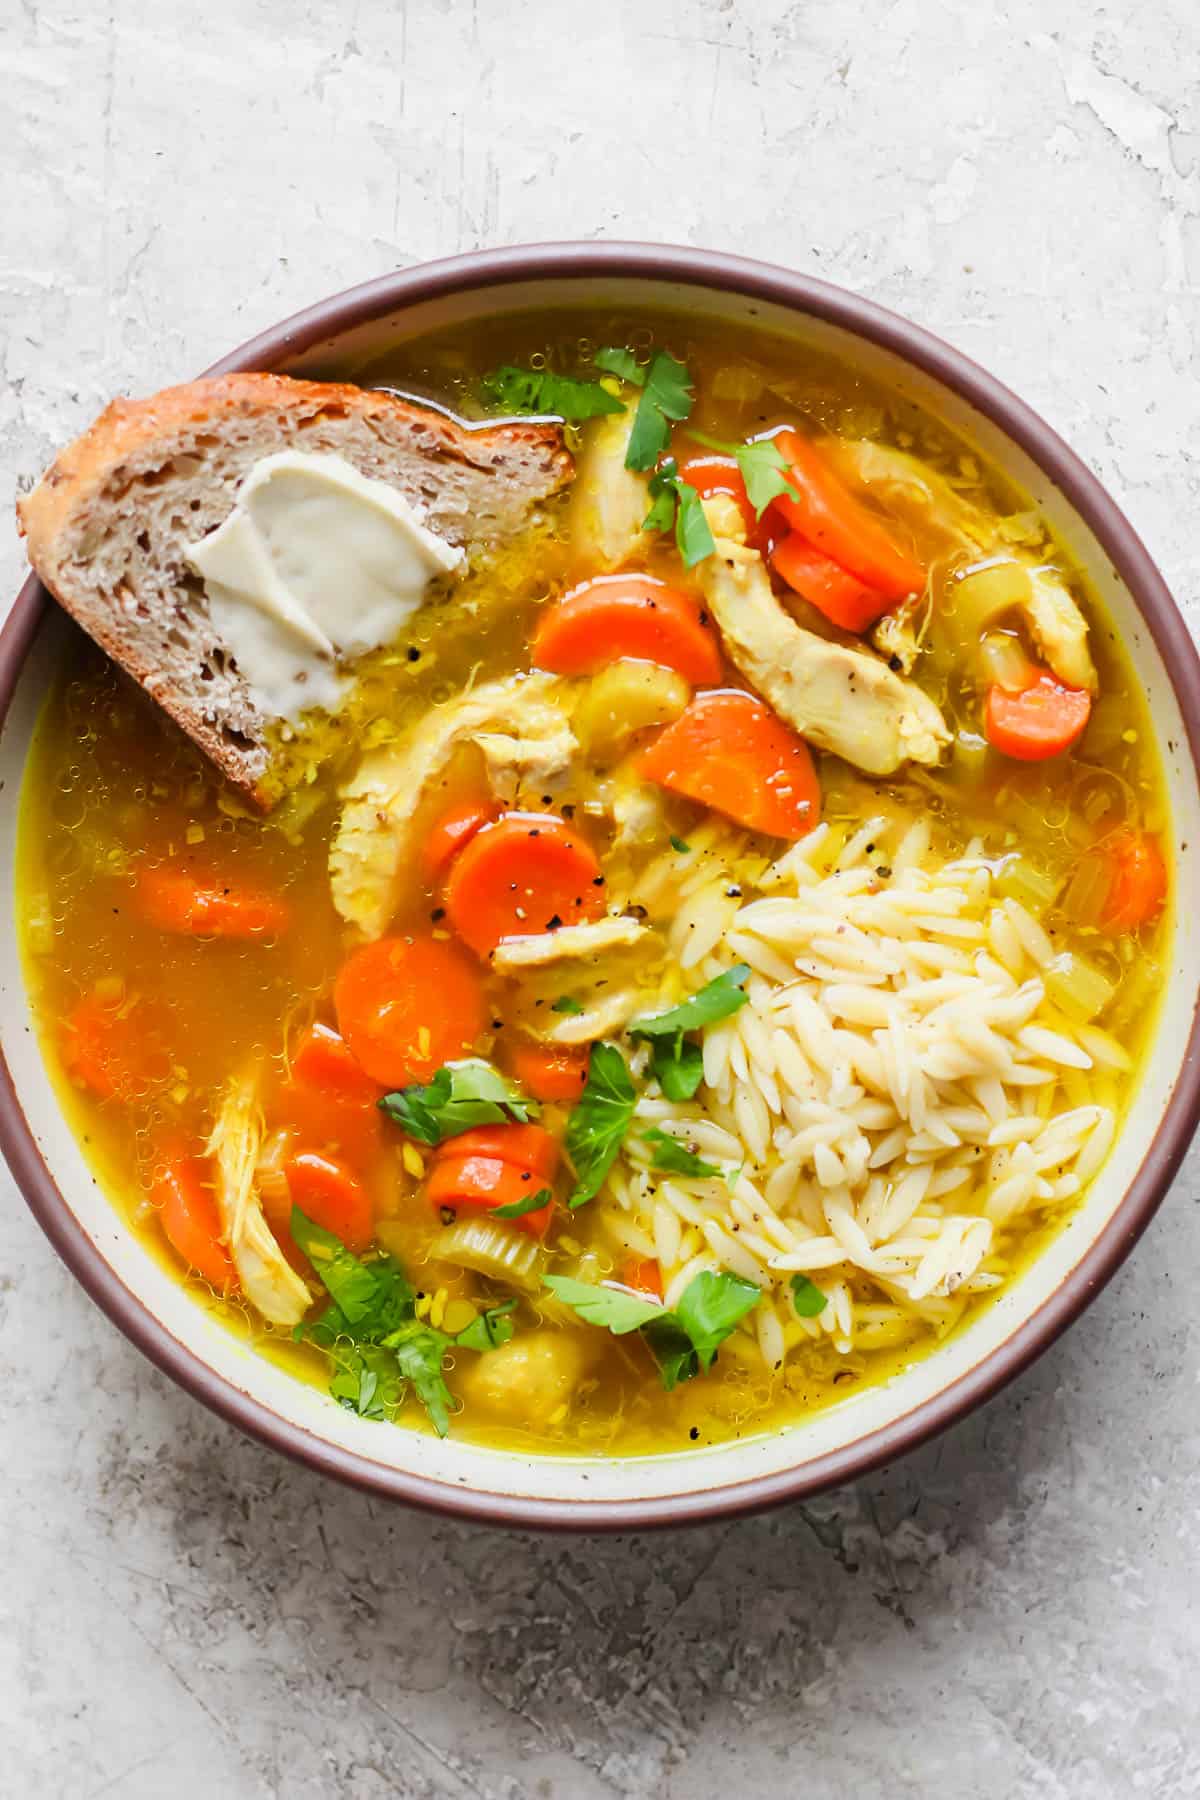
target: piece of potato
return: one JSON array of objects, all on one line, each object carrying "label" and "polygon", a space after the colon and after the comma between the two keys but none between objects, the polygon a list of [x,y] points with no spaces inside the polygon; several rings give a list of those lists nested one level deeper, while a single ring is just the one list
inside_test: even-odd
[{"label": "piece of potato", "polygon": [[594,1351],[581,1334],[555,1328],[519,1334],[507,1343],[475,1359],[459,1379],[460,1390],[467,1407],[478,1406],[511,1423],[533,1427],[544,1425],[560,1406],[568,1402],[593,1361]]},{"label": "piece of potato", "polygon": [[618,659],[592,677],[573,715],[573,727],[584,754],[596,763],[607,764],[619,759],[639,732],[674,721],[685,709],[690,698],[690,685],[676,671],[645,662]]}]

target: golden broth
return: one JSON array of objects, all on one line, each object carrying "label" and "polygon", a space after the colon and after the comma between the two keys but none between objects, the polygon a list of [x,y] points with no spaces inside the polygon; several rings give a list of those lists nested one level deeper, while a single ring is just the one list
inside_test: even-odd
[{"label": "golden broth", "polygon": [[[42,1039],[70,1121],[119,1211],[172,1268],[149,1194],[165,1141],[204,1151],[221,1088],[234,1069],[260,1064],[268,1123],[287,1086],[289,1045],[314,1018],[330,1019],[330,989],[349,939],[330,899],[327,855],[338,790],[364,749],[392,741],[426,711],[472,685],[528,667],[528,639],[540,603],[584,574],[554,503],[547,526],[530,532],[425,607],[401,643],[369,659],[345,717],[301,731],[280,753],[290,795],[266,822],[254,817],[153,705],[81,637],[48,698],[32,750],[24,788],[17,904],[27,974]],[[681,318],[575,314],[503,318],[473,331],[467,347],[456,332],[406,346],[382,361],[329,373],[427,398],[478,417],[478,377],[498,363],[550,360],[572,372],[598,343],[666,346],[687,363],[699,397],[690,427],[732,441],[787,421],[900,448],[920,457],[968,503],[1007,520],[1030,549],[1063,564],[1018,495],[940,422],[831,359],[742,331],[734,354],[725,334]],[[980,748],[977,697],[961,668],[973,638],[943,588],[917,674],[959,735],[946,766],[877,781],[821,756],[824,818],[847,833],[876,811],[929,815],[948,854],[979,837],[989,857],[1019,852],[1035,879],[1059,888],[1091,839],[1122,816],[1163,834],[1169,821],[1147,708],[1122,650],[1079,579],[1103,696],[1077,749],[1049,763],[1013,763]],[[769,1370],[743,1337],[730,1338],[713,1373],[666,1393],[639,1342],[581,1328],[541,1300],[522,1299],[517,1318],[527,1330],[544,1314],[560,1332],[587,1341],[587,1369],[568,1406],[533,1430],[478,1404],[455,1417],[455,1432],[522,1449],[629,1454],[681,1448],[774,1428],[896,1372],[987,1301],[964,1295],[938,1325],[882,1321],[863,1347],[841,1352],[825,1337],[795,1346],[782,1369]],[[139,869],[187,861],[283,895],[293,922],[276,940],[249,944],[162,936],[141,918],[134,902]],[[449,1297],[487,1298],[486,1283],[427,1261],[440,1223],[419,1195],[421,1165],[393,1127],[380,1125],[363,1168],[388,1248],[400,1256],[437,1317]],[[103,1100],[71,1080],[62,1067],[63,1022],[98,983],[153,1047],[140,1088]],[[1116,989],[1102,1023],[1138,1052],[1149,1032],[1166,921],[1115,939],[1080,931],[1050,909],[1056,947],[1083,948]],[[620,1257],[587,1207],[551,1227],[552,1267],[586,1266],[591,1280],[615,1273]],[[299,1376],[325,1383],[328,1361],[190,1279],[196,1296]],[[1069,1213],[1065,1202],[1001,1233],[984,1267],[1008,1279]],[[530,999],[492,977],[492,1024],[480,1051],[499,1050]],[[399,928],[442,929],[438,895],[414,873],[397,915]],[[666,822],[685,838],[702,820],[697,806],[668,798]],[[637,897],[637,856],[609,869],[611,895]],[[671,543],[650,543],[645,566],[682,580]],[[746,864],[761,866],[771,846],[745,834]],[[586,783],[554,794],[553,806],[586,804]],[[1107,1077],[1107,1093],[1123,1108],[1131,1078]],[[607,828],[590,818],[586,832],[604,860]],[[449,776],[449,789],[473,777],[469,751]],[[548,1105],[543,1122],[560,1132],[567,1111]],[[399,1416],[422,1427],[425,1414],[410,1401]],[[871,1283],[855,1281],[857,1297],[869,1303]]]}]

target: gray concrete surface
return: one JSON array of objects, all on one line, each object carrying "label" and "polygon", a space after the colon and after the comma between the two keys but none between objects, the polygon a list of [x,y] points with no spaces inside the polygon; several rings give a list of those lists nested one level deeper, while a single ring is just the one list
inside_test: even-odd
[{"label": "gray concrete surface", "polygon": [[[143,1364],[60,1269],[5,1177],[0,1217],[4,1581],[0,1585],[0,1792],[28,1799],[398,1795],[444,1800],[724,1800],[729,1794],[1063,1800],[1200,1794],[1200,1624],[1196,1609],[1199,1161],[1195,1156],[1135,1258],[1068,1338],[984,1414],[901,1466],[807,1508],[696,1533],[601,1542],[512,1539],[386,1509],[296,1471],[218,1423]],[[1121,498],[1197,618],[1200,25],[1193,0],[1140,9],[1088,0],[595,0],[214,0],[188,7],[162,0],[0,0],[0,354],[0,492],[5,498],[111,395],[185,376],[252,331],[323,293],[400,264],[472,246],[568,235],[658,238],[733,248],[813,270],[911,314],[979,358],[1055,422]],[[0,522],[0,589],[14,591],[23,559],[9,522]]]}]

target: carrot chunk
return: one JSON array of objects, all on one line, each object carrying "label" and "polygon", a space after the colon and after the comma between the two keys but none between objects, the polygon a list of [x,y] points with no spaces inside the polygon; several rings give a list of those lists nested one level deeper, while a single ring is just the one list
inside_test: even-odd
[{"label": "carrot chunk", "polygon": [[421,868],[427,886],[435,887],[456,855],[477,831],[495,815],[495,810],[487,799],[481,798],[467,798],[448,808],[434,823],[421,847]]},{"label": "carrot chunk", "polygon": [[373,1105],[381,1093],[380,1086],[367,1075],[337,1031],[318,1020],[302,1036],[291,1057],[292,1078],[335,1095]]},{"label": "carrot chunk", "polygon": [[603,879],[595,854],[577,830],[554,815],[513,812],[484,827],[470,840],[451,866],[444,893],[447,916],[456,933],[480,956],[488,956],[504,938],[540,933],[598,918],[604,912]]},{"label": "carrot chunk", "polygon": [[118,984],[110,995],[107,983],[99,983],[76,1003],[62,1028],[61,1055],[69,1077],[100,1099],[131,1103],[169,1075],[172,1059],[166,1050],[161,1018],[152,1006],[139,999],[125,999]]},{"label": "carrot chunk", "polygon": [[800,838],[817,824],[820,812],[820,790],[808,745],[759,700],[743,692],[726,691],[698,696],[676,722],[666,727],[639,759],[640,772],[650,780],[726,815],[749,829],[784,838]]},{"label": "carrot chunk", "polygon": [[1036,670],[1028,686],[1016,692],[994,684],[988,690],[984,710],[984,730],[989,743],[1003,754],[1021,761],[1043,761],[1067,751],[1081,736],[1090,718],[1091,699],[1086,690],[1066,687],[1045,670]]},{"label": "carrot chunk", "polygon": [[753,540],[758,524],[755,509],[749,498],[743,476],[735,457],[713,454],[690,458],[679,470],[680,478],[703,498],[715,496],[725,496],[734,500],[741,512],[748,538]]},{"label": "carrot chunk", "polygon": [[588,1046],[560,1048],[528,1042],[517,1042],[508,1051],[508,1064],[515,1079],[535,1098],[541,1101],[572,1101],[580,1097],[587,1079],[590,1052]]},{"label": "carrot chunk", "polygon": [[142,871],[138,880],[138,908],[144,920],[156,929],[178,935],[246,940],[283,932],[289,923],[290,910],[278,896],[242,885],[234,885],[220,876],[202,874],[181,868],[162,866]]},{"label": "carrot chunk", "polygon": [[[488,1156],[457,1155],[439,1159],[433,1164],[425,1188],[426,1199],[435,1212],[455,1212],[465,1207],[491,1211],[521,1204],[550,1186],[547,1177],[538,1171]],[[539,1237],[543,1237],[549,1225],[553,1209],[552,1202],[548,1201],[535,1210],[518,1214],[510,1220],[517,1227]]]},{"label": "carrot chunk", "polygon": [[292,1201],[308,1217],[338,1238],[353,1252],[362,1253],[372,1241],[374,1222],[370,1196],[362,1183],[347,1165],[333,1157],[311,1151],[304,1151],[289,1159],[283,1167]]},{"label": "carrot chunk", "polygon": [[781,431],[774,440],[789,465],[788,478],[800,499],[784,493],[774,503],[789,523],[811,545],[825,553],[849,573],[893,602],[924,588],[926,570],[894,544],[880,518],[867,508],[844,484],[809,440],[794,431]]},{"label": "carrot chunk", "polygon": [[517,1167],[529,1169],[543,1176],[548,1181],[553,1179],[557,1171],[560,1155],[558,1141],[540,1125],[510,1123],[479,1126],[445,1140],[433,1152],[433,1161],[468,1156],[493,1157]]},{"label": "carrot chunk", "polygon": [[197,1271],[217,1292],[229,1293],[238,1287],[236,1271],[222,1238],[219,1210],[203,1161],[174,1147],[167,1152],[152,1182],[151,1199],[158,1209],[161,1226],[172,1247],[191,1271]]},{"label": "carrot chunk", "polygon": [[821,551],[814,548],[797,532],[791,532],[771,553],[771,564],[793,590],[821,611],[824,616],[841,629],[857,633],[865,631],[894,604],[888,596],[862,582]]},{"label": "carrot chunk", "polygon": [[663,1285],[660,1267],[657,1261],[652,1259],[629,1258],[620,1266],[619,1283],[632,1291],[661,1301],[663,1297]]},{"label": "carrot chunk", "polygon": [[482,986],[477,972],[454,945],[428,936],[383,938],[360,948],[347,959],[335,982],[334,1001],[339,1030],[355,1059],[372,1079],[390,1088],[428,1080],[442,1064],[468,1054],[483,1028],[486,1016]]},{"label": "carrot chunk", "polygon": [[531,653],[535,666],[570,676],[591,673],[618,659],[642,660],[674,669],[694,685],[714,685],[723,677],[718,639],[695,601],[685,594],[646,574],[617,574],[589,580],[541,613]]},{"label": "carrot chunk", "polygon": [[1132,931],[1154,919],[1164,906],[1167,892],[1167,871],[1159,845],[1154,837],[1131,828],[1119,832],[1103,848],[1112,865],[1113,877],[1102,916],[1102,924],[1108,932],[1116,933]]}]

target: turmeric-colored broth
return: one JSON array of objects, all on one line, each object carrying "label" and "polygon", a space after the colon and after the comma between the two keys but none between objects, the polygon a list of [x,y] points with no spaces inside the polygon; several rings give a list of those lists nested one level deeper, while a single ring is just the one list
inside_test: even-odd
[{"label": "turmeric-colored broth", "polygon": [[[278,770],[289,795],[265,821],[231,791],[154,705],[83,638],[74,639],[37,731],[25,782],[16,913],[36,1016],[68,1117],[119,1212],[196,1296],[298,1377],[325,1385],[329,1359],[186,1273],[162,1237],[152,1191],[167,1146],[202,1156],[230,1073],[257,1066],[266,1125],[298,1118],[287,1096],[290,1052],[314,1018],[332,1024],[331,986],[354,938],[332,905],[327,858],[341,788],[366,749],[394,743],[423,713],[475,685],[529,668],[529,636],[545,601],[591,573],[571,545],[562,497],[536,525],[427,604],[401,642],[368,660],[346,713],[281,745]],[[956,611],[944,545],[895,512],[890,528],[933,569],[933,611],[914,676],[942,707],[956,740],[942,766],[875,780],[824,754],[817,758],[825,819],[845,836],[874,811],[930,816],[945,855],[980,837],[987,856],[1018,856],[1050,899],[1043,921],[1059,947],[1082,951],[1114,990],[1100,1023],[1139,1055],[1150,1025],[1167,923],[1107,934],[1072,919],[1062,900],[1081,857],[1107,824],[1125,823],[1165,841],[1170,826],[1150,721],[1128,661],[1096,602],[1010,486],[942,423],[828,357],[742,330],[736,336],[683,318],[576,314],[519,316],[413,343],[370,365],[328,373],[437,402],[469,418],[483,416],[478,379],[497,364],[552,365],[584,377],[597,344],[666,347],[686,363],[698,399],[674,446],[682,461],[690,430],[738,442],[784,422],[833,438],[869,440],[919,458],[1035,555],[1062,569],[1087,617],[1100,691],[1082,741],[1060,758],[1024,764],[989,751],[981,736],[972,620]],[[988,1302],[986,1294],[963,1295],[936,1328],[917,1318],[842,1350],[827,1336],[803,1341],[770,1370],[741,1333],[727,1340],[712,1371],[666,1392],[641,1340],[590,1329],[542,1293],[519,1292],[515,1340],[546,1331],[582,1348],[568,1398],[543,1416],[459,1382],[472,1357],[455,1351],[446,1378],[462,1404],[451,1429],[486,1443],[546,1451],[632,1454],[685,1448],[778,1427],[891,1375]],[[430,1152],[381,1119],[356,1142],[357,1171],[371,1193],[380,1243],[401,1260],[421,1294],[417,1313],[437,1325],[509,1297],[506,1289],[429,1255],[442,1224],[421,1194]],[[155,865],[207,868],[285,899],[288,929],[251,943],[165,934],[146,922],[136,903],[140,872]],[[103,1099],[63,1067],[63,1028],[82,999],[92,994],[135,1023],[141,1051],[136,1085]],[[598,1204],[554,1215],[545,1267],[595,1280],[619,1277],[621,1259]],[[611,823],[587,811],[592,769],[537,800],[576,817],[606,870],[610,900],[636,903],[639,877],[666,839],[610,859]],[[507,1045],[568,982],[546,974],[526,983],[487,977],[489,1024],[475,1051],[503,1063]],[[1029,1214],[999,1236],[985,1267],[1008,1281],[1062,1224],[1074,1201]],[[440,891],[413,867],[391,928],[447,936]],[[465,748],[420,810],[422,828],[480,780],[478,752]],[[669,536],[648,540],[639,565],[692,589]],[[695,803],[666,795],[663,828],[686,842],[705,821]],[[745,864],[759,868],[784,847],[746,834]],[[569,1108],[548,1102],[540,1123],[560,1136]],[[1133,1074],[1107,1077],[1116,1105],[1126,1103]],[[396,1416],[424,1428],[424,1410],[409,1397]]]}]

